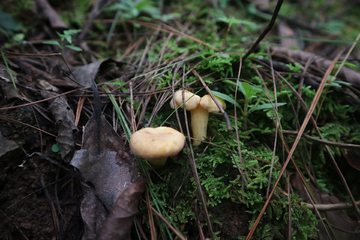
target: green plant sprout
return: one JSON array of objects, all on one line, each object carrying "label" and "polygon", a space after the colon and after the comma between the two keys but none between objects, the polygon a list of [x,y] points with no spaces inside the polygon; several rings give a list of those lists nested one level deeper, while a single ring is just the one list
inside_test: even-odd
[{"label": "green plant sprout", "polygon": [[[151,16],[151,18],[146,17],[143,17],[140,19],[150,21],[152,17],[153,19],[157,19],[164,22],[169,22],[169,21],[182,16],[178,13],[161,14],[161,11],[159,7],[155,7],[153,1],[135,0],[123,0],[114,4],[106,9],[108,11],[116,11],[116,16],[115,14],[114,20],[120,20],[118,19],[126,20],[138,18],[141,12],[145,13]],[[107,42],[111,41],[111,36],[115,29],[116,21],[114,21],[111,26],[107,38]],[[139,28],[141,25],[133,23],[133,27]]]},{"label": "green plant sprout", "polygon": [[[259,110],[273,109],[273,104],[269,103],[258,105],[253,106],[249,109],[250,105],[249,105],[251,100],[255,98],[257,93],[264,92],[259,88],[255,86],[249,84],[245,82],[241,82],[239,81],[238,83],[239,89],[243,94],[245,98],[244,103],[244,110],[240,109],[242,110],[243,118],[243,131],[247,131],[247,123],[249,114],[252,112]],[[227,96],[227,97],[223,99],[232,103],[234,103],[234,100]],[[228,80],[224,80],[223,82],[228,83],[235,85],[236,85],[236,83],[232,81]],[[277,106],[283,106],[287,103],[277,103]],[[218,92],[214,95],[219,94]],[[238,104],[237,105],[239,108]]]},{"label": "green plant sprout", "polygon": [[351,83],[339,80],[338,80],[332,76],[331,75],[329,76],[327,81],[328,81],[325,85],[325,86],[330,87],[330,86],[335,87],[341,88],[343,84],[345,86],[349,86],[353,85]]},{"label": "green plant sprout", "polygon": [[51,150],[52,148],[52,150],[56,155],[56,157],[59,161],[61,159],[61,155],[60,150],[58,143],[54,143],[56,144],[53,144]]},{"label": "green plant sprout", "polygon": [[216,18],[217,23],[218,22],[222,22],[230,24],[235,24],[252,25],[256,25],[256,23],[250,21],[237,19],[233,17],[229,18],[228,18],[225,16],[221,17]]},{"label": "green plant sprout", "polygon": [[301,73],[301,65],[299,63],[295,62],[294,64],[286,64],[286,68],[287,66],[291,72],[297,73]]},{"label": "green plant sprout", "polygon": [[2,57],[6,66],[7,71],[10,76],[11,79],[14,87],[15,89],[17,88],[16,85],[14,78],[11,71],[10,67],[9,67],[4,54],[3,51],[0,50],[2,55]]},{"label": "green plant sprout", "polygon": [[225,44],[227,36],[233,23],[236,24],[251,25],[255,25],[254,23],[249,21],[243,20],[239,20],[233,17],[229,18],[228,18],[225,16],[222,17],[215,19],[219,22],[224,22],[228,24],[227,32],[226,33],[224,38],[223,43],[220,49],[219,48],[219,52],[221,48],[222,49]]},{"label": "green plant sprout", "polygon": [[65,47],[71,49],[75,51],[82,51],[82,49],[78,47],[70,45],[65,45],[65,39],[68,43],[72,44],[72,37],[73,35],[78,33],[82,31],[81,30],[73,29],[68,29],[70,30],[65,30],[62,34],[58,32],[57,33],[60,38],[60,44],[59,42],[54,40],[44,41],[43,44],[55,45],[60,47],[62,56],[63,55],[63,51]]},{"label": "green plant sprout", "polygon": [[251,98],[255,97],[256,94],[262,91],[260,88],[253,86],[245,82],[240,82],[238,83],[239,89],[243,94],[245,98],[244,104],[243,119],[243,131],[247,131],[247,121],[249,113],[248,108],[249,103]]}]

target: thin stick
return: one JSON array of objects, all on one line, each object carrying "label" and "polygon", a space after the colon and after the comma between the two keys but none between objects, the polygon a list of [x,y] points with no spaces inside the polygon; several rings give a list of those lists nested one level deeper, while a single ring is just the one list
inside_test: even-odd
[{"label": "thin stick", "polygon": [[34,129],[49,135],[56,138],[57,136],[50,133],[42,129],[31,125],[14,119],[4,116],[0,115],[0,119],[2,120],[16,124],[18,124],[26,126]]},{"label": "thin stick", "polygon": [[[52,99],[54,99],[62,96],[71,93],[81,90],[85,89],[87,88],[77,88],[79,89],[74,89],[72,90],[58,95],[48,98],[33,102],[32,102],[25,104],[19,105],[8,107],[6,107],[0,108],[0,112],[2,110],[7,110],[12,109],[19,108],[32,105],[43,102],[48,101]],[[91,87],[86,87],[89,88]]]},{"label": "thin stick", "polygon": [[148,211],[149,221],[151,235],[151,239],[154,240],[158,239],[157,238],[156,230],[153,215],[151,211],[151,204],[150,200],[149,193],[148,189],[146,189],[146,202]]},{"label": "thin stick", "polygon": [[286,180],[288,189],[288,204],[289,202],[288,209],[288,213],[289,217],[288,222],[289,220],[288,231],[288,238],[286,239],[291,240],[292,224],[292,212],[291,197],[290,190],[291,186],[290,181],[290,177],[292,173],[291,173],[287,176]]},{"label": "thin stick", "polygon": [[133,82],[130,82],[129,84],[130,92],[131,110],[131,121],[130,119],[131,123],[131,127],[133,134],[136,130],[135,129],[135,125],[134,110],[133,92]]},{"label": "thin stick", "polygon": [[257,40],[248,51],[243,58],[244,61],[255,49],[262,40],[272,28],[274,24],[281,7],[283,0],[278,0],[278,2],[276,6],[273,14],[271,19],[269,23],[262,33],[260,35],[258,39]]},{"label": "thin stick", "polygon": [[[209,215],[206,204],[206,201],[203,194],[200,181],[198,174],[198,173],[195,160],[194,153],[191,142],[190,137],[189,139],[189,143],[190,151],[189,151],[188,150],[189,160],[193,174],[193,175],[201,202],[202,203],[205,217],[207,223],[210,236],[211,239],[215,239],[215,236],[213,230],[212,223],[211,223]],[[187,132],[187,135],[190,136],[189,126],[187,121],[185,121],[186,128]],[[185,105],[183,109],[184,113],[185,119],[187,119],[186,109]],[[183,102],[185,102],[184,95],[185,94],[182,94],[183,98]],[[188,145],[185,141],[186,148],[187,150],[188,146]],[[184,82],[183,83],[183,93],[184,91]],[[192,153],[190,155],[189,152]],[[184,77],[183,80],[184,81]]]},{"label": "thin stick", "polygon": [[157,212],[155,208],[151,207],[151,210],[166,224],[178,237],[182,240],[188,240],[180,234],[165,218],[158,212]]},{"label": "thin stick", "polygon": [[338,54],[330,66],[327,70],[317,91],[312,103],[307,113],[303,123],[296,138],[287,158],[281,171],[268,198],[265,203],[253,226],[248,234],[246,238],[246,240],[250,240],[255,232],[256,228],[260,221],[268,205],[283,174],[287,166],[290,161],[293,154],[300,139],[314,110],[324,88],[328,78],[335,65],[335,62],[339,59],[340,55],[341,54]]},{"label": "thin stick", "polygon": [[201,82],[204,87],[211,97],[217,106],[220,110],[222,114],[225,119],[228,131],[232,131],[232,127],[228,116],[227,115],[227,114],[221,106],[219,102],[215,97],[211,90],[207,86],[203,80],[197,72],[193,69],[192,71]]},{"label": "thin stick", "polygon": [[14,223],[16,221],[14,221],[0,209],[0,213],[2,213],[9,221],[12,225],[16,227],[16,228],[26,240],[30,240],[29,239],[19,227]]},{"label": "thin stick", "polygon": [[[238,123],[237,116],[237,105],[236,107],[237,96],[239,81],[241,73],[242,65],[242,58],[240,57],[239,69],[236,86],[234,100],[234,107],[235,125],[235,129],[237,141],[238,147],[238,154],[242,170],[243,168],[244,170],[244,165],[242,159],[241,147],[240,142],[238,127],[237,121]],[[248,185],[246,181],[246,180],[242,174],[242,172],[237,164],[236,159],[235,162],[237,166],[238,167],[242,177],[243,177],[243,181],[245,181],[246,185]]]},{"label": "thin stick", "polygon": [[[275,131],[274,145],[273,149],[273,153],[270,170],[269,176],[268,185],[266,193],[266,198],[268,198],[270,190],[272,177],[272,173],[274,165],[276,148],[277,148],[278,129],[278,124],[277,124],[279,119],[277,118],[275,118],[275,122],[274,120],[276,130]],[[271,74],[273,81],[274,92],[275,106],[275,112],[278,112],[277,97],[276,81],[275,80],[274,71],[271,56],[269,53],[270,56]],[[289,215],[289,219],[290,217],[292,215]],[[290,224],[289,227],[291,224],[290,222]],[[290,206],[290,203],[289,204]]]},{"label": "thin stick", "polygon": [[200,239],[201,240],[205,240],[205,237],[201,227],[200,219],[197,206],[197,199],[195,199],[194,202],[194,210],[196,218],[196,223],[199,231]]},{"label": "thin stick", "polygon": [[[312,136],[305,134],[302,135],[302,136],[313,142],[315,142],[330,146],[338,147],[341,148],[358,149],[360,148],[360,145],[355,144],[351,144],[334,142],[329,141],[316,138]],[[283,134],[287,134],[296,135],[299,133],[297,131],[287,130],[283,131]]]},{"label": "thin stick", "polygon": [[[317,204],[303,203],[303,202],[300,204],[305,205],[306,205],[307,208],[311,210],[313,209],[317,209],[319,211],[326,211],[341,210],[348,209],[353,207],[353,203],[348,202],[346,203],[328,204]],[[356,201],[355,203],[360,206],[360,201]]]}]

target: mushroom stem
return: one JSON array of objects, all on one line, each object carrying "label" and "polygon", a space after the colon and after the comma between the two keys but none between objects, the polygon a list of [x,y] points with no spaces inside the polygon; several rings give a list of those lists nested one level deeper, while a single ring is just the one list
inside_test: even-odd
[{"label": "mushroom stem", "polygon": [[193,146],[198,146],[200,145],[202,140],[206,139],[207,135],[207,129],[209,114],[208,110],[202,108],[200,104],[198,104],[198,105],[195,109],[191,111],[191,126],[193,133],[193,138],[194,138],[193,142]]},{"label": "mushroom stem", "polygon": [[154,169],[158,169],[164,166],[167,160],[167,157],[163,157],[159,158],[153,159],[148,159],[148,160],[150,164]]}]

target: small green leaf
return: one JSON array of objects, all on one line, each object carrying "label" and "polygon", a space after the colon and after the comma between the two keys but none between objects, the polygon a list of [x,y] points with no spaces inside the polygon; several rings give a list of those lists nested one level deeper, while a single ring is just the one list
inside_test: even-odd
[{"label": "small green leaf", "polygon": [[341,84],[344,85],[349,85],[347,86],[353,85],[349,82],[341,81],[342,80],[337,80],[332,83],[337,83],[341,85]]},{"label": "small green leaf", "polygon": [[17,88],[15,82],[14,77],[13,77],[11,69],[10,69],[4,54],[2,50],[0,49],[1,54],[4,62],[6,66],[6,68],[11,79],[14,87],[15,89]]},{"label": "small green leaf", "polygon": [[239,80],[238,84],[240,91],[244,94],[245,98],[250,98],[257,93],[263,91],[260,88],[253,86],[245,82],[240,82]]},{"label": "small green leaf", "polygon": [[153,4],[153,2],[151,1],[141,1],[143,2],[138,2],[140,3],[136,4],[135,8],[139,10],[139,11],[143,11],[143,9],[149,6],[152,6]]},{"label": "small green leaf", "polygon": [[[118,3],[116,4],[115,4],[107,8],[106,11],[113,11],[120,10],[120,11],[122,10],[127,11],[129,10],[129,6],[126,5],[122,3]],[[134,7],[133,5],[132,7]]]},{"label": "small green leaf", "polygon": [[77,52],[82,51],[82,49],[78,47],[69,45],[64,46],[75,51],[79,51]]},{"label": "small green leaf", "polygon": [[83,30],[75,29],[68,29],[70,30],[66,30],[64,31],[64,35],[66,35],[70,36],[78,33],[82,31]]},{"label": "small green leaf", "polygon": [[253,22],[252,22],[244,20],[240,20],[235,18],[231,18],[229,19],[224,16],[225,17],[220,17],[215,19],[217,20],[215,21],[220,22],[235,24],[252,25],[257,25]]},{"label": "small green leaf", "polygon": [[290,71],[297,73],[301,73],[301,65],[299,63],[295,62],[294,65],[290,63],[285,65],[288,67]]},{"label": "small green leaf", "polygon": [[[232,104],[234,104],[235,100],[234,102],[234,99],[233,99],[227,95],[224,94],[216,91],[212,91],[213,94],[218,97],[223,99],[223,100],[227,101]],[[241,109],[242,109],[240,105],[237,103],[236,102],[236,106]]]},{"label": "small green leaf", "polygon": [[347,62],[346,61],[344,65],[355,70],[359,70],[358,69],[357,65],[352,63]]},{"label": "small green leaf", "polygon": [[25,38],[25,34],[21,33],[17,33],[16,35],[15,33],[13,37],[15,42],[19,43],[23,42],[24,38]]},{"label": "small green leaf", "polygon": [[55,143],[52,147],[52,151],[55,153],[58,153],[60,150],[57,142],[56,145]]},{"label": "small green leaf", "polygon": [[71,44],[72,43],[72,39],[71,35],[64,35],[64,38]]},{"label": "small green leaf", "polygon": [[[257,110],[270,109],[274,107],[276,107],[271,104],[272,103],[266,103],[268,104],[263,104],[252,108],[248,111],[250,112],[257,111]],[[278,107],[286,105],[286,103],[278,103],[277,105]]]},{"label": "small green leaf", "polygon": [[56,45],[60,47],[60,45],[58,41],[50,40],[51,41],[46,41],[42,42],[43,44]]},{"label": "small green leaf", "polygon": [[60,33],[56,31],[57,35],[60,37],[61,41],[63,41],[65,36],[65,35]]}]

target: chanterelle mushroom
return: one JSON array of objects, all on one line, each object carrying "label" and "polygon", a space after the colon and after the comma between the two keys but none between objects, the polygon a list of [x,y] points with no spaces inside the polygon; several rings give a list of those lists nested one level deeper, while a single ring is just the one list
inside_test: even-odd
[{"label": "chanterelle mushroom", "polygon": [[[193,110],[191,117],[192,117],[191,124],[194,139],[197,139],[193,141],[193,146],[197,146],[200,145],[201,141],[207,138],[207,128],[209,115],[209,111],[215,113],[220,111],[220,110],[217,106],[213,100],[210,95],[204,95],[206,96],[202,97],[200,103],[195,110]],[[225,110],[226,106],[225,101],[222,99],[215,96],[215,97],[218,101],[219,102],[221,107]]]},{"label": "chanterelle mushroom", "polygon": [[183,149],[185,142],[185,136],[181,133],[176,130],[169,127],[164,127],[152,128],[148,127],[142,129],[138,131],[133,134],[130,140],[130,144],[131,152],[135,155],[142,158],[149,160],[149,163],[156,169],[161,167],[166,164],[167,157],[176,155]]},{"label": "chanterelle mushroom", "polygon": [[[180,106],[181,106],[183,109],[185,105],[186,110],[191,111],[195,109],[198,105],[200,102],[201,98],[197,95],[189,91],[185,90],[184,91],[184,100],[185,102],[182,106],[183,100],[183,90],[177,90],[174,95],[176,106],[176,108]],[[175,109],[174,104],[174,100],[173,98],[170,102],[170,104],[171,108]]]},{"label": "chanterelle mushroom", "polygon": [[[189,91],[185,90],[184,91],[184,97],[183,94],[183,90],[177,90],[174,95],[176,106],[177,107],[181,106],[183,109],[185,105],[186,110],[190,111],[191,115],[191,124],[193,132],[195,135],[193,125],[194,125],[198,124],[193,122],[193,119],[197,119],[199,117],[197,117],[203,110],[200,105],[200,100],[201,100],[200,96],[197,95]],[[174,99],[171,99],[170,104],[171,108],[175,109],[174,103]],[[183,105],[183,101],[185,101],[184,103]]]}]

